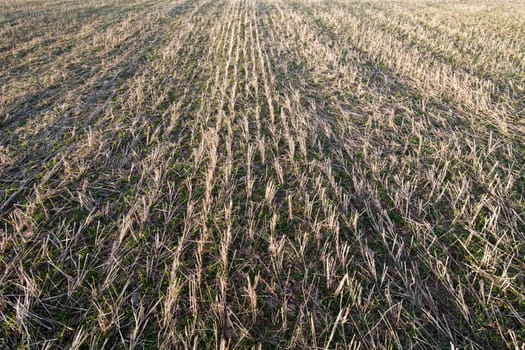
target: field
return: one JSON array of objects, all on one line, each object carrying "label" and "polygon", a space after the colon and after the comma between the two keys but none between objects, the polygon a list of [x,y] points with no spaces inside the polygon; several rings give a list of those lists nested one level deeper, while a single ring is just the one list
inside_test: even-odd
[{"label": "field", "polygon": [[521,0],[401,1],[287,0],[0,0],[0,349],[525,349],[525,5]]}]

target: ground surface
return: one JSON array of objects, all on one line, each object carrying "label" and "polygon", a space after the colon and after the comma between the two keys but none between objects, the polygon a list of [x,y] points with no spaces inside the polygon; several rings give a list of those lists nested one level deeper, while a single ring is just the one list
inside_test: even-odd
[{"label": "ground surface", "polygon": [[159,348],[276,348],[523,349],[525,338],[525,130],[525,7],[521,1],[341,1],[205,0],[177,1],[115,0],[59,1],[0,0],[0,348],[46,349]]}]

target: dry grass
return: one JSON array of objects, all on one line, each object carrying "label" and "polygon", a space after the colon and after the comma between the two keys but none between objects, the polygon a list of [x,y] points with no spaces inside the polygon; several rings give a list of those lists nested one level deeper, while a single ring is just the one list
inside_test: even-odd
[{"label": "dry grass", "polygon": [[220,0],[133,1],[0,0],[0,349],[204,348],[385,349],[525,349],[525,56],[525,7],[520,1],[414,1]]}]

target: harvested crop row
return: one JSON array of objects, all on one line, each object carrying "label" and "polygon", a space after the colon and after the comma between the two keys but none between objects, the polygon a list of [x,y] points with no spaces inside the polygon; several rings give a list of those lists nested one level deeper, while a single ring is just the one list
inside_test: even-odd
[{"label": "harvested crop row", "polygon": [[[525,145],[522,48],[513,43],[525,39],[518,20],[504,10],[525,11],[521,4],[506,3],[486,14],[487,4],[389,3],[373,1],[364,3],[259,0],[135,1],[39,2],[0,0],[0,65],[0,348],[352,348],[519,348],[524,346],[525,312]],[[479,16],[474,25],[469,14]]]}]

